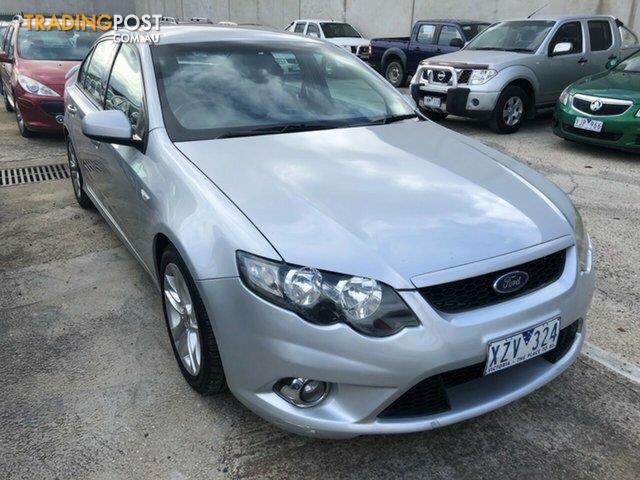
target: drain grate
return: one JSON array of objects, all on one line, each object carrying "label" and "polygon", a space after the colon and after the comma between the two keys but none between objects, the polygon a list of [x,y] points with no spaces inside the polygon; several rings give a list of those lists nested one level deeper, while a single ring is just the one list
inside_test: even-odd
[{"label": "drain grate", "polygon": [[47,181],[67,179],[70,175],[67,164],[55,164],[51,165],[45,165],[13,168],[0,170],[0,186],[8,186]]}]

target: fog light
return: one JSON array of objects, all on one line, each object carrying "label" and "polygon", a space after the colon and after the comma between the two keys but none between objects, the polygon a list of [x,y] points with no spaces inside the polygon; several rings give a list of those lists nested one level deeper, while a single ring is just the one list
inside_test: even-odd
[{"label": "fog light", "polygon": [[479,104],[479,100],[477,98],[473,98],[475,99],[472,99],[472,104],[477,107]]},{"label": "fog light", "polygon": [[294,405],[300,407],[310,407],[316,405],[326,398],[329,390],[329,385],[325,382],[303,378],[286,378],[277,382],[274,386],[274,391],[285,400]]}]

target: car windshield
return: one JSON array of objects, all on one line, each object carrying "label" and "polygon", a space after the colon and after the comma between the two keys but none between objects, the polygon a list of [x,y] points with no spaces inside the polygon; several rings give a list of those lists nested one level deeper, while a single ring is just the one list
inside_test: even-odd
[{"label": "car windshield", "polygon": [[623,71],[629,73],[640,73],[640,50],[626,58],[623,62],[622,62],[615,67],[615,71]]},{"label": "car windshield", "polygon": [[468,42],[469,41],[477,36],[481,32],[491,25],[487,23],[478,23],[476,24],[466,24],[460,25],[463,31]]},{"label": "car windshield", "polygon": [[181,141],[255,135],[383,123],[415,117],[413,110],[401,95],[380,77],[361,65],[356,57],[335,46],[308,42],[297,44],[291,41],[274,43],[241,43],[229,42],[156,45],[151,48],[166,127],[172,141]]},{"label": "car windshield", "polygon": [[351,25],[347,23],[330,22],[324,22],[320,24],[324,33],[325,38],[333,38],[344,37],[361,38],[361,36]]},{"label": "car windshield", "polygon": [[18,36],[18,53],[21,58],[28,60],[47,60],[70,61],[80,61],[85,57],[95,40],[99,37],[102,32],[84,31],[78,31],[72,30],[68,31],[54,30],[47,31],[30,29],[30,30],[23,26],[20,30]]},{"label": "car windshield", "polygon": [[524,52],[535,52],[541,44],[556,22],[550,21],[531,21],[510,21],[498,23],[487,28],[467,45],[466,50],[490,50]]}]

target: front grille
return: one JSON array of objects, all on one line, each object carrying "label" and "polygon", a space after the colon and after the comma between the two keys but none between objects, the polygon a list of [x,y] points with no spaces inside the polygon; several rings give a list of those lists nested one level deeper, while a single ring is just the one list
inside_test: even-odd
[{"label": "front grille", "polygon": [[573,102],[574,108],[590,115],[604,116],[619,115],[623,113],[629,109],[630,105],[626,105],[608,104],[605,100],[601,101],[602,107],[595,111],[591,110],[591,106],[593,102],[580,98],[574,97]]},{"label": "front grille", "polygon": [[472,71],[473,70],[466,69],[461,71],[458,75],[458,83],[461,84],[467,84],[471,75]]},{"label": "front grille", "polygon": [[55,101],[45,101],[41,103],[41,108],[47,113],[54,116],[59,115],[64,115],[64,103]]},{"label": "front grille", "polygon": [[617,141],[621,139],[623,134],[620,132],[595,132],[581,129],[577,128],[572,125],[566,123],[562,123],[562,128],[567,132],[575,135],[594,139],[610,141]]},{"label": "front grille", "polygon": [[[380,413],[377,417],[385,419],[402,418],[431,415],[451,410],[447,390],[458,385],[482,378],[486,361],[473,365],[435,375],[420,382],[411,388]],[[568,351],[574,343],[581,321],[577,320],[560,331],[556,348],[542,355],[545,360],[554,363],[561,359]],[[517,368],[527,362],[522,363],[511,368]]]},{"label": "front grille", "polygon": [[[419,290],[423,297],[437,310],[447,313],[455,313],[496,304],[534,291],[550,284],[560,278],[564,269],[566,251],[563,250],[536,260],[488,274],[447,283],[423,288]],[[525,286],[517,291],[505,294],[496,292],[493,287],[494,282],[501,276],[512,271],[523,271],[528,274],[529,279]]]},{"label": "front grille", "polygon": [[452,72],[447,70],[433,70],[432,73],[432,83],[448,84],[451,80],[452,76]]}]

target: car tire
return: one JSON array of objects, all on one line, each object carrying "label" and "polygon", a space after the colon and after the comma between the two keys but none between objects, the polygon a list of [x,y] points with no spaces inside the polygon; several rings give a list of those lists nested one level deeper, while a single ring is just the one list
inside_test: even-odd
[{"label": "car tire", "polygon": [[405,69],[400,60],[394,59],[387,64],[385,70],[385,77],[393,86],[397,88],[401,87],[405,84],[406,78],[406,74]]},{"label": "car tire", "polygon": [[204,305],[187,267],[175,248],[170,245],[162,253],[160,268],[160,279],[163,308],[167,328],[173,351],[184,378],[194,390],[203,395],[211,395],[225,391],[227,387],[224,371],[217,343]]},{"label": "car tire", "polygon": [[15,112],[16,120],[20,135],[25,138],[29,138],[34,136],[34,132],[30,130],[25,123],[19,108],[16,103],[14,111]]},{"label": "car tire", "polygon": [[447,118],[448,114],[448,113],[444,112],[440,112],[432,111],[421,109],[421,111],[425,116],[431,120],[436,121],[441,121]]},{"label": "car tire", "polygon": [[66,139],[67,156],[71,179],[75,197],[77,202],[81,208],[86,209],[94,208],[93,203],[84,190],[84,182],[79,162],[75,153],[75,150],[68,136]]},{"label": "car tire", "polygon": [[10,103],[9,102],[7,92],[3,92],[4,106],[6,111],[9,112],[13,112],[14,110]]},{"label": "car tire", "polygon": [[502,134],[508,134],[513,133],[519,130],[526,116],[529,100],[525,91],[517,86],[513,85],[505,88],[499,97],[490,119],[489,126],[494,132]]}]

